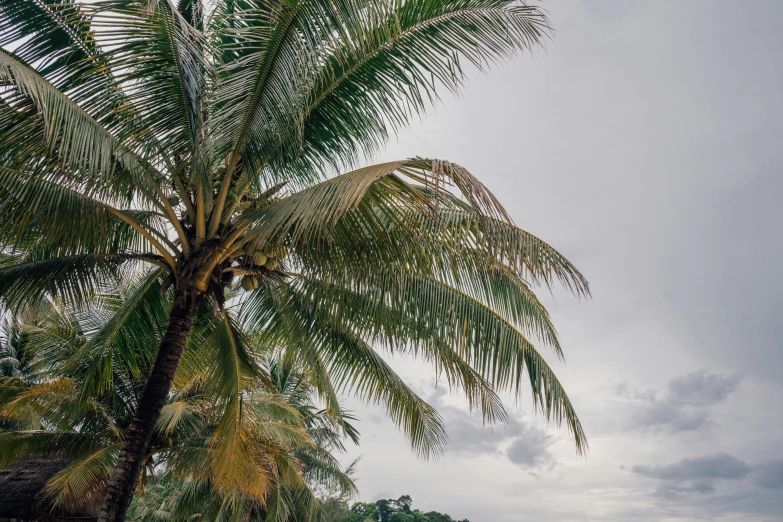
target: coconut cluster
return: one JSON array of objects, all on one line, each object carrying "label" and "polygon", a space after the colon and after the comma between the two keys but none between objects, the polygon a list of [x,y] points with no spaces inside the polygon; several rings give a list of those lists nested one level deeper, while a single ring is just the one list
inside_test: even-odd
[{"label": "coconut cluster", "polygon": [[[236,182],[241,176],[241,164],[235,171],[226,195],[226,205],[234,205],[238,204],[238,208],[243,210],[248,208],[255,207],[257,200],[247,193],[242,193]],[[224,178],[226,171],[226,164],[218,169],[215,181],[213,183],[213,188],[216,193],[221,193]],[[227,165],[229,159],[229,154],[225,161]]]},{"label": "coconut cluster", "polygon": [[[257,269],[264,269],[271,272],[275,270],[279,265],[279,259],[285,256],[283,252],[275,252],[270,249],[261,249],[247,252],[246,253],[246,259],[251,267]],[[248,274],[243,277],[241,281],[241,287],[246,291],[254,290],[260,283],[261,279],[258,275]]]}]

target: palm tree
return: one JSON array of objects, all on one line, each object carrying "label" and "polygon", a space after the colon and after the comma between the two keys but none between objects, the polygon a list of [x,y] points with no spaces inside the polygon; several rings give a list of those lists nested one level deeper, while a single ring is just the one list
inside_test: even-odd
[{"label": "palm tree", "polygon": [[18,377],[29,373],[31,364],[30,355],[27,351],[26,343],[23,342],[23,335],[20,329],[20,325],[10,313],[0,317],[0,376],[7,377]]},{"label": "palm tree", "polygon": [[[236,352],[247,337],[274,347],[310,374],[329,409],[335,410],[339,390],[351,390],[370,401],[385,403],[389,415],[405,430],[414,449],[425,457],[440,452],[445,438],[437,412],[415,395],[378,355],[377,347],[424,356],[491,421],[505,418],[495,389],[518,392],[526,372],[535,402],[550,420],[567,422],[580,452],[586,445],[582,428],[562,387],[533,343],[537,341],[562,355],[550,318],[530,287],[558,281],[580,296],[589,294],[585,279],[561,254],[536,237],[516,227],[495,197],[465,169],[449,162],[415,158],[366,167],[334,177],[334,173],[377,151],[389,136],[437,98],[437,89],[460,90],[464,63],[481,68],[540,42],[549,26],[538,8],[507,0],[278,0],[219,0],[206,9],[198,0],[118,0],[78,3],[62,0],[0,0],[0,242],[13,261],[0,270],[0,296],[10,309],[43,298],[60,299],[78,308],[127,272],[161,271],[168,316],[147,383],[126,433],[103,506],[101,521],[122,522],[141,474],[142,463],[198,315],[206,308],[224,319],[224,344]],[[235,323],[225,312],[226,293],[241,276],[241,320]],[[99,377],[111,375],[111,357],[93,363]],[[122,351],[126,364],[135,365],[131,349]],[[101,334],[113,340],[117,332],[110,329]]]},{"label": "palm tree", "polygon": [[[264,513],[264,522],[314,519],[320,507],[311,488],[322,484],[348,495],[355,490],[352,480],[341,469],[331,452],[341,449],[344,435],[356,441],[358,436],[342,410],[337,416],[315,407],[316,394],[301,374],[275,361],[256,367],[254,374],[244,373],[241,392],[244,415],[240,417],[225,414],[232,402],[222,389],[227,383],[211,369],[221,366],[217,341],[222,322],[210,314],[202,314],[195,320],[197,333],[191,339],[173,387],[143,461],[142,482],[147,493],[136,498],[135,517],[145,520],[168,510],[171,520],[187,520],[195,511],[211,519]],[[92,395],[88,381],[94,377],[93,366],[82,361],[94,359],[105,346],[95,341],[136,296],[134,291],[103,294],[88,313],[76,313],[62,307],[52,307],[34,323],[14,324],[19,350],[26,353],[31,371],[0,379],[0,414],[14,424],[0,431],[0,466],[28,458],[54,458],[63,464],[40,492],[44,510],[79,509],[92,505],[107,487],[122,440],[145,382],[118,357],[103,393]],[[154,353],[154,345],[136,346],[138,354]],[[120,346],[109,347],[119,356]],[[148,285],[133,285],[135,291]],[[289,516],[297,509],[299,517]]]},{"label": "palm tree", "polygon": [[219,488],[201,473],[184,472],[173,468],[157,479],[144,495],[136,495],[129,511],[131,518],[140,522],[154,522],[163,518],[172,522],[192,520],[195,516],[208,520],[244,520],[256,522],[290,521],[313,522],[321,520],[322,508],[312,489],[321,488],[346,497],[356,492],[351,476],[351,466],[343,472],[331,453],[344,450],[343,439],[348,438],[358,444],[358,432],[349,424],[350,416],[343,413],[336,419],[325,410],[316,408],[317,393],[303,374],[279,361],[272,360],[267,363],[271,384],[281,399],[298,412],[311,443],[295,445],[292,449],[301,466],[305,487],[292,481],[276,481],[272,493],[262,499],[249,497],[236,487],[226,490]]}]

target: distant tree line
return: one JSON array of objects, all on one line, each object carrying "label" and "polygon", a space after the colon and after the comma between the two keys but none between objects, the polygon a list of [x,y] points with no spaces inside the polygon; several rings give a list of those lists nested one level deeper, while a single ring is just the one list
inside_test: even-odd
[{"label": "distant tree line", "polygon": [[339,498],[331,498],[323,501],[324,515],[324,522],[470,522],[466,519],[458,520],[452,519],[449,515],[433,511],[423,512],[417,509],[411,510],[412,500],[409,495],[404,495],[396,499],[383,499],[370,503],[357,502],[350,506],[346,500]]}]

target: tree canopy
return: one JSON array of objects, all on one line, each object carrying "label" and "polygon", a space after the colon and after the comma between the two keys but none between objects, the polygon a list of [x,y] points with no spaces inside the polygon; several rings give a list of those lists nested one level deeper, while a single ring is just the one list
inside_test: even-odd
[{"label": "tree canopy", "polygon": [[[468,169],[445,160],[418,157],[361,167],[393,134],[437,101],[440,92],[459,92],[465,80],[465,64],[481,70],[541,43],[550,28],[540,9],[515,0],[217,0],[203,3],[195,0],[0,0],[0,302],[14,312],[50,301],[75,312],[101,307],[107,317],[87,333],[68,370],[86,367],[73,414],[128,391],[129,383],[118,377],[118,368],[135,378],[134,404],[120,402],[128,422],[113,440],[117,452],[105,451],[104,469],[112,468],[100,521],[123,521],[168,407],[192,374],[190,345],[211,345],[210,381],[222,413],[215,425],[220,440],[244,442],[246,385],[263,378],[259,361],[271,354],[305,374],[330,417],[339,422],[341,392],[383,405],[417,454],[425,458],[441,455],[446,442],[442,419],[385,361],[382,354],[403,353],[423,358],[490,423],[507,418],[497,392],[508,391],[519,397],[529,389],[533,404],[550,421],[567,424],[579,452],[587,447],[584,432],[571,402],[539,348],[564,357],[552,320],[533,290],[559,283],[579,297],[590,295],[586,279],[558,250],[515,224],[498,199]],[[220,459],[225,477],[247,477],[258,459]],[[246,498],[268,503],[270,490],[251,480],[242,486]],[[130,296],[109,307],[100,303],[107,292],[120,288]],[[4,371],[27,371],[17,357]]]},{"label": "tree canopy", "polygon": [[357,502],[350,506],[346,500],[335,497],[330,498],[323,501],[324,513],[322,522],[470,522],[466,519],[458,520],[452,519],[449,515],[433,511],[423,512],[417,509],[412,509],[412,498],[408,495],[404,495],[396,499],[382,499],[368,503]]}]

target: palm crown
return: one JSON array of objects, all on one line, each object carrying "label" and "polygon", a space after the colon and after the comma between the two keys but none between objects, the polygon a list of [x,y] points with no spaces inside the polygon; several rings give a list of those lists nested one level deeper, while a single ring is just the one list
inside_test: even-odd
[{"label": "palm crown", "polygon": [[[0,129],[0,239],[8,256],[0,273],[0,295],[10,307],[48,296],[82,307],[117,278],[158,270],[165,279],[158,295],[169,306],[165,327],[152,342],[161,344],[121,450],[101,520],[122,520],[139,477],[140,463],[168,394],[196,317],[205,306],[224,322],[221,341],[226,357],[251,366],[253,353],[245,345],[279,352],[305,369],[329,408],[336,411],[338,392],[347,389],[370,401],[382,402],[422,456],[440,452],[445,438],[438,414],[406,386],[377,353],[378,347],[425,357],[491,421],[505,418],[496,390],[518,391],[526,373],[535,402],[549,419],[566,421],[580,451],[586,440],[567,395],[532,341],[562,352],[549,316],[530,286],[558,281],[581,297],[589,292],[585,279],[561,254],[536,237],[516,227],[495,197],[464,168],[445,161],[416,158],[362,168],[333,176],[379,148],[392,133],[437,98],[436,89],[458,90],[463,82],[462,62],[480,68],[539,42],[548,29],[546,18],[534,7],[506,0],[277,0],[223,0],[207,4],[189,0],[108,0],[81,4],[58,0],[0,0]],[[89,384],[99,391],[116,355],[108,349]],[[150,304],[142,298],[118,321],[141,316]],[[115,330],[96,334],[96,344],[117,338]],[[133,342],[120,355],[133,364]],[[244,292],[232,293],[240,276]],[[237,310],[235,318],[226,311],[227,301]]]}]

